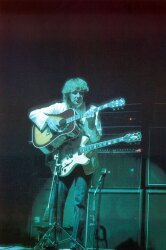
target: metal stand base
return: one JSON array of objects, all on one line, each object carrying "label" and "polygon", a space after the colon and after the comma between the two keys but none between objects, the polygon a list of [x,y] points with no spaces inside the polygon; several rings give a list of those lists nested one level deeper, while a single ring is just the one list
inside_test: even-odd
[{"label": "metal stand base", "polygon": [[[48,247],[55,247],[55,249],[58,249],[58,246],[71,239],[72,239],[72,238],[68,232],[62,227],[58,225],[55,222],[44,234],[39,241],[35,246],[33,249],[36,250],[43,250],[47,248]],[[59,241],[55,238],[52,237],[52,234],[54,234],[54,230],[57,230],[55,229],[65,232],[65,233],[68,237],[65,239]],[[56,234],[57,236],[57,233]]]},{"label": "metal stand base", "polygon": [[[39,241],[35,246],[33,249],[36,250],[44,250],[48,247],[54,247],[58,250],[58,247],[66,242],[71,240],[77,244],[81,249],[86,250],[86,248],[76,240],[62,227],[61,226],[54,223],[44,234]],[[57,239],[51,239],[51,233],[55,230],[60,230],[60,231],[65,233],[66,234],[66,238],[58,241]],[[57,232],[56,235],[57,237]]]}]

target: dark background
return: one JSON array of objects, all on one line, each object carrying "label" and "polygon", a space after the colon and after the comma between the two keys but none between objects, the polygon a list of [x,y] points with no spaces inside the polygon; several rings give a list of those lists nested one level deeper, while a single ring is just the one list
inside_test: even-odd
[{"label": "dark background", "polygon": [[[85,0],[69,1],[26,1],[0,1],[0,110],[0,138],[1,184],[0,199],[1,209],[0,213],[1,223],[1,242],[18,241],[21,227],[26,224],[24,218],[26,213],[29,217],[32,198],[32,181],[44,166],[44,156],[28,142],[31,140],[31,124],[28,118],[28,112],[35,107],[61,98],[61,88],[66,79],[78,76],[84,78],[90,84],[90,94],[87,101],[97,105],[117,97],[125,97],[127,103],[142,103],[145,124],[153,123],[154,103],[166,103],[166,89],[165,85],[166,77],[166,4],[162,1],[141,0],[137,1],[124,0],[112,1]],[[18,218],[24,224],[17,228]]]}]

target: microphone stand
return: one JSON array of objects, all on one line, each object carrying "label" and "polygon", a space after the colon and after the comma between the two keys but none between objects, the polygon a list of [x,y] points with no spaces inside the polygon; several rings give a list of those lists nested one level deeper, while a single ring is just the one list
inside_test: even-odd
[{"label": "microphone stand", "polygon": [[97,183],[96,189],[94,190],[92,204],[92,219],[93,233],[92,231],[93,235],[93,242],[92,249],[94,249],[95,241],[95,235],[96,219],[96,195],[99,190],[101,190],[104,178],[107,172],[107,169],[106,168],[102,168],[100,176]]},{"label": "microphone stand", "polygon": [[[58,197],[59,177],[60,176],[61,168],[61,164],[58,163],[59,158],[59,154],[55,154],[57,155],[54,155],[55,164],[54,169],[53,176],[52,180],[50,193],[47,207],[46,208],[44,215],[44,217],[48,217],[49,214],[49,225],[50,227],[41,238],[37,244],[33,249],[36,250],[44,250],[48,245],[49,242],[52,247],[57,247],[57,246],[66,242],[67,241],[72,240],[77,243],[78,246],[84,250],[86,250],[83,246],[82,244],[81,244],[70,235],[63,227],[57,223],[57,215]],[[58,241],[57,238],[57,230],[59,230],[59,233],[62,233],[62,230],[68,237],[68,238]],[[56,204],[55,209],[55,219],[54,217],[55,223],[51,222],[53,221],[53,215],[52,217],[53,211],[53,202]],[[54,242],[50,237],[52,232],[53,232],[55,240]],[[55,191],[55,195],[54,192],[54,187],[56,183]],[[50,210],[50,209],[52,209],[51,213]],[[56,179],[55,181],[55,177],[56,175]]]},{"label": "microphone stand", "polygon": [[[62,226],[58,225],[57,220],[57,215],[58,197],[58,193],[59,179],[61,168],[61,164],[58,163],[59,158],[59,154],[58,152],[55,156],[54,154],[54,162],[55,160],[54,167],[53,175],[52,179],[50,192],[48,202],[48,204],[45,210],[44,217],[45,218],[49,218],[49,229],[46,231],[37,244],[34,248],[34,250],[43,250],[49,245],[53,246],[57,246],[58,245],[57,238],[57,229],[65,231],[65,232],[69,237],[69,238],[63,240],[59,243],[64,243],[65,241],[70,239],[70,236],[68,233]],[[53,211],[53,206],[54,202],[56,204],[55,207],[55,211]],[[54,239],[51,239],[51,233],[53,233]],[[53,218],[53,212],[55,214],[55,218]],[[55,223],[53,223],[53,219],[55,220]],[[55,194],[54,192],[55,189]]]},{"label": "microphone stand", "polygon": [[[57,206],[58,196],[57,198],[58,192],[58,188],[59,178],[60,168],[61,164],[58,163],[59,156],[58,152],[55,156],[54,154],[54,162],[55,160],[54,167],[53,175],[52,179],[50,192],[48,202],[48,204],[45,210],[44,216],[44,220],[48,218],[49,222],[49,229],[46,231],[37,244],[34,248],[34,250],[42,250],[46,248],[44,247],[49,245],[47,244],[54,246],[56,242],[51,239],[50,236],[50,235],[52,232],[53,231],[56,240],[56,233],[55,226],[57,222],[53,223],[52,221],[53,219],[53,208],[54,196],[56,199],[56,206],[55,217],[56,215],[55,221],[57,221]],[[55,191],[56,193],[54,195],[55,180],[55,176],[56,178],[56,187]],[[51,209],[52,211],[50,211]]]}]

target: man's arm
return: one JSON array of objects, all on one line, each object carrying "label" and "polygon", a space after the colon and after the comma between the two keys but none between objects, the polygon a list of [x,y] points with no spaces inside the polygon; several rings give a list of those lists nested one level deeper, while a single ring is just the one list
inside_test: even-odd
[{"label": "man's arm", "polygon": [[50,106],[39,109],[34,110],[29,113],[29,117],[36,126],[41,130],[46,129],[44,128],[48,125],[52,130],[56,130],[57,123],[56,123],[55,119],[48,115],[54,114],[54,115],[62,113],[65,109],[65,105],[62,103],[55,103],[57,104],[50,105]]}]

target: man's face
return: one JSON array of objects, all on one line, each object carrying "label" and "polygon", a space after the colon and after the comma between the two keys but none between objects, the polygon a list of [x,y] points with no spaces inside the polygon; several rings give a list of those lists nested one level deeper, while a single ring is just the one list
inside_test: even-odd
[{"label": "man's face", "polygon": [[78,108],[82,105],[84,96],[84,92],[82,91],[76,90],[74,91],[69,94],[70,100],[73,106],[73,107]]}]

